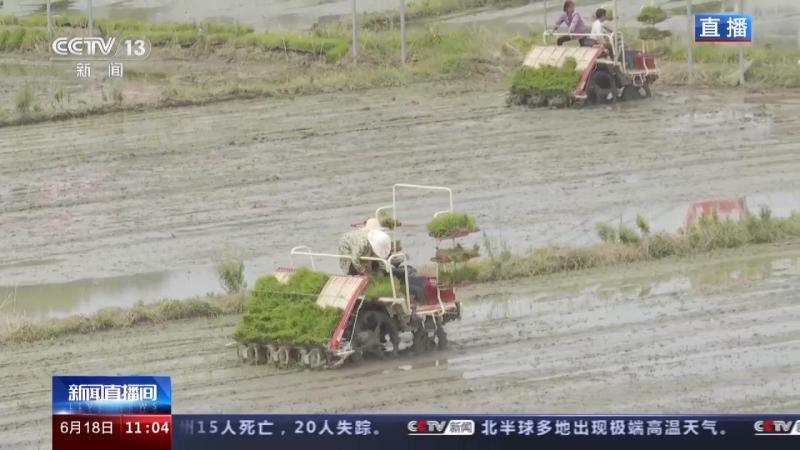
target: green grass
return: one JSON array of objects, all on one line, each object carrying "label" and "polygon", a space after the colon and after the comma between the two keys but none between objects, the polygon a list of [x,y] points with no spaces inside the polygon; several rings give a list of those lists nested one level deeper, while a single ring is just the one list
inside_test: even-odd
[{"label": "green grass", "polygon": [[46,49],[48,41],[46,30],[41,28],[17,26],[0,26],[0,50],[5,51],[26,51],[38,49]]},{"label": "green grass", "polygon": [[470,232],[477,231],[477,225],[474,218],[465,213],[459,212],[442,213],[434,218],[426,225],[430,236],[438,239],[451,237]]},{"label": "green grass", "polygon": [[335,308],[321,308],[316,303],[317,296],[328,280],[328,275],[301,267],[284,285],[271,275],[259,279],[250,298],[245,305],[245,311],[242,321],[237,327],[234,333],[235,339],[242,343],[271,343],[320,344],[330,339],[333,329],[341,317],[342,311]]},{"label": "green grass", "polygon": [[[766,44],[753,44],[745,47],[745,59],[753,62],[746,74],[746,82],[776,88],[800,88],[800,48]],[[693,53],[697,78],[705,85],[716,86],[729,84],[728,78],[738,70],[738,46],[725,46],[699,43],[693,45]],[[673,41],[666,44],[662,61],[684,64],[688,57],[688,48],[686,43]],[[684,73],[685,69],[679,72]]]},{"label": "green grass", "polygon": [[297,33],[277,33],[265,32],[265,33],[241,35],[234,40],[237,47],[254,47],[269,51],[305,53],[318,56],[323,56],[329,61],[336,61],[349,52],[350,40],[344,36],[321,37],[309,34]]}]

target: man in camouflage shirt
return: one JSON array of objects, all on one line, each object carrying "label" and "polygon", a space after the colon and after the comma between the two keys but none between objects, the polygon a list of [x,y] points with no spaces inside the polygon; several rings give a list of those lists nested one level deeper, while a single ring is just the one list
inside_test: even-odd
[{"label": "man in camouflage shirt", "polygon": [[368,274],[382,268],[380,262],[362,260],[361,257],[375,257],[388,258],[391,250],[391,240],[385,232],[381,231],[379,222],[372,217],[366,223],[364,227],[346,233],[339,239],[338,251],[339,255],[349,255],[350,259],[340,258],[340,266],[345,273],[352,275]]}]

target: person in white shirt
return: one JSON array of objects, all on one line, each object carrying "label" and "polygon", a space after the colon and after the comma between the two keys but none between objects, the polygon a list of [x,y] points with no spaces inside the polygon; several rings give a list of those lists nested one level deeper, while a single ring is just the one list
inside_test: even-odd
[{"label": "person in white shirt", "polygon": [[601,44],[605,47],[610,56],[612,52],[611,43],[607,40],[605,35],[612,31],[604,24],[607,20],[607,13],[605,9],[599,8],[595,14],[595,20],[593,23],[591,31],[591,37],[596,43]]}]

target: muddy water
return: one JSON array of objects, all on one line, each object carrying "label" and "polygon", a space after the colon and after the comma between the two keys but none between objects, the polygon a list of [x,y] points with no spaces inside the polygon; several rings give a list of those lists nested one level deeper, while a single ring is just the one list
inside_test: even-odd
[{"label": "muddy water", "polygon": [[16,346],[0,347],[0,375],[5,387],[0,393],[0,448],[35,448],[49,444],[51,373],[166,373],[172,376],[175,412],[194,413],[223,411],[338,412],[446,411],[523,413],[604,411],[617,413],[690,411],[741,412],[792,412],[800,408],[800,385],[797,377],[800,310],[800,244],[756,247],[706,258],[659,262],[538,278],[534,280],[475,286],[458,292],[464,304],[464,319],[447,325],[451,348],[417,357],[370,361],[325,372],[279,371],[262,366],[241,366],[228,343],[239,316],[171,322],[166,326],[143,326]]},{"label": "muddy water", "polygon": [[[768,96],[727,92],[660,91],[658,98],[617,107],[572,111],[533,111],[504,107],[502,87],[453,84],[304,97],[293,100],[257,100],[135,114],[122,114],[0,130],[0,285],[27,299],[17,307],[34,315],[57,314],[136,301],[219,289],[210,265],[222,254],[239,254],[247,260],[250,277],[290,263],[289,248],[305,244],[318,251],[333,252],[338,235],[391,201],[392,183],[448,184],[455,190],[455,207],[474,214],[489,238],[517,250],[549,244],[582,244],[594,241],[596,221],[632,223],[637,213],[644,213],[658,229],[677,229],[690,200],[742,195],[782,213],[800,209],[800,161],[796,134],[800,126],[800,97],[790,92]],[[440,197],[419,197],[407,192],[401,199],[399,219],[417,227],[402,236],[415,265],[427,264],[434,251],[421,226],[446,202]],[[61,300],[59,283],[76,283],[65,289],[72,300]],[[158,281],[142,283],[134,275],[144,273]],[[37,293],[23,286],[50,285]]]}]

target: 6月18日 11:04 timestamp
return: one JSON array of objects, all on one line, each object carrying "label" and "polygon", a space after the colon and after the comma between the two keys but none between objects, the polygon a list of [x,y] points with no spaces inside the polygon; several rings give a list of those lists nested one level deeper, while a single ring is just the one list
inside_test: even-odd
[{"label": "6\u670818\u65e5 11:04 timestamp", "polygon": [[144,37],[57,37],[51,43],[50,48],[53,55],[50,61],[59,62],[68,62],[74,65],[74,69],[78,79],[90,79],[97,75],[105,74],[106,78],[122,78],[124,74],[124,61],[141,61],[147,59],[150,55],[152,48],[150,41]]}]

